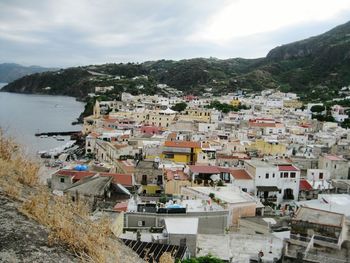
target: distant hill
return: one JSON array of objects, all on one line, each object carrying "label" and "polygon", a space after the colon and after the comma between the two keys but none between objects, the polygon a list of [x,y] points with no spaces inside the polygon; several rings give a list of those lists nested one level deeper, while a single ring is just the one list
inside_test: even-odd
[{"label": "distant hill", "polygon": [[[350,85],[350,21],[320,35],[271,49],[265,58],[251,59],[236,58],[223,60],[212,58],[196,58],[177,61],[167,60],[150,61],[139,64],[134,63],[93,65],[81,67],[70,68],[54,72],[37,73],[17,80],[4,87],[5,91],[29,93],[56,94],[83,97],[94,90],[94,86],[115,86],[114,94],[120,94],[123,90],[133,94],[144,93],[149,94],[162,93],[157,84],[162,83],[186,93],[202,94],[208,90],[217,95],[226,92],[230,92],[240,89],[252,92],[259,91],[268,88],[277,88],[286,92],[296,92],[304,99],[319,100],[330,99],[337,96],[341,87]],[[142,78],[134,77],[147,76]]]},{"label": "distant hill", "polygon": [[18,64],[12,63],[4,63],[0,64],[0,82],[7,83],[11,82],[24,76],[32,74],[41,72],[57,70],[58,69],[52,68],[46,68],[38,66],[23,66]]}]

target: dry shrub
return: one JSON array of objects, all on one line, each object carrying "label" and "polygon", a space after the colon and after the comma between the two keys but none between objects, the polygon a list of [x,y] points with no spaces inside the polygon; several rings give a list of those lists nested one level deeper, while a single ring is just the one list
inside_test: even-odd
[{"label": "dry shrub", "polygon": [[65,244],[80,257],[82,261],[89,262],[117,262],[118,254],[118,245],[111,238],[110,222],[107,218],[103,218],[97,222],[93,222],[89,217],[89,210],[87,205],[81,202],[72,202],[69,198],[53,196],[46,187],[39,185],[38,175],[39,167],[38,163],[30,159],[21,153],[17,145],[11,140],[4,137],[0,128],[0,187],[6,195],[16,199],[23,200],[22,194],[30,192],[32,195],[28,198],[24,197],[25,200],[19,210],[29,217],[48,227],[50,231],[49,238],[49,244],[60,243]]},{"label": "dry shrub", "polygon": [[12,198],[17,199],[21,196],[21,186],[17,184],[0,184],[0,188],[1,186],[3,190],[6,195]]},{"label": "dry shrub", "polygon": [[12,161],[16,166],[17,167],[16,171],[17,175],[17,180],[22,184],[33,187],[37,185],[38,183],[38,176],[39,166],[36,162],[25,159],[23,156],[18,157]]},{"label": "dry shrub", "polygon": [[12,158],[14,153],[17,151],[18,147],[14,142],[13,140],[5,137],[3,132],[0,128],[0,159],[7,160],[8,162]]},{"label": "dry shrub", "polygon": [[12,139],[4,137],[3,133],[0,128],[0,178],[3,182],[2,185],[19,183],[23,185],[32,187],[38,185],[38,175],[39,167],[38,163],[30,159],[22,153],[18,145],[14,143]]},{"label": "dry shrub", "polygon": [[103,218],[97,222],[90,221],[88,208],[85,203],[79,202],[74,203],[64,197],[53,197],[43,188],[38,194],[34,195],[23,203],[21,211],[28,216],[33,218],[42,224],[48,226],[50,230],[49,240],[50,244],[59,243],[63,243],[68,245],[70,249],[80,256],[83,261],[98,262],[105,262],[113,256],[109,251],[115,252],[112,248],[110,224],[108,218]]},{"label": "dry shrub", "polygon": [[159,263],[174,263],[175,261],[174,259],[169,252],[164,252],[159,259]]}]

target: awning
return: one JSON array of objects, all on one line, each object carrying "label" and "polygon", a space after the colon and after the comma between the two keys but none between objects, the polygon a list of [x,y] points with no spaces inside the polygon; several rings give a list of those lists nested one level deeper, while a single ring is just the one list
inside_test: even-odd
[{"label": "awning", "polygon": [[275,192],[279,191],[278,187],[274,186],[257,186],[257,191],[260,192]]}]

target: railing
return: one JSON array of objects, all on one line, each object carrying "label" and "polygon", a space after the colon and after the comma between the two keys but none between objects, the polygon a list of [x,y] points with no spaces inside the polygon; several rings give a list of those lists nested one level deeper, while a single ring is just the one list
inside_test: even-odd
[{"label": "railing", "polygon": [[[323,246],[329,247],[337,249],[340,249],[339,240],[339,239],[328,237],[318,235],[314,235],[313,238],[313,243],[316,244]],[[307,246],[307,245],[311,240],[311,238],[307,236],[296,235],[294,234],[290,234],[290,239],[299,243],[301,242],[302,243],[301,245]]]}]

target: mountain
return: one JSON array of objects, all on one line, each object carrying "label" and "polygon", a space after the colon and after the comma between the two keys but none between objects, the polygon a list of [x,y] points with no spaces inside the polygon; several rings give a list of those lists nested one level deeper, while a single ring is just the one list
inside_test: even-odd
[{"label": "mountain", "polygon": [[269,88],[277,88],[286,92],[297,92],[302,99],[315,100],[324,100],[339,96],[339,89],[350,84],[350,32],[350,21],[320,35],[274,48],[264,58],[252,59],[237,58],[222,60],[214,58],[196,58],[177,61],[167,60],[149,61],[139,64],[134,63],[94,65],[71,68],[54,72],[39,73],[27,76],[17,80],[4,87],[4,91],[29,93],[56,94],[69,95],[77,97],[83,97],[94,90],[94,86],[115,86],[113,93],[117,97],[123,90],[133,94],[144,93],[149,94],[162,93],[157,84],[166,84],[173,88],[189,93],[200,94],[209,89],[216,95],[226,92],[230,92],[240,89],[253,92]]},{"label": "mountain", "polygon": [[49,71],[57,70],[58,69],[50,68],[46,68],[38,66],[28,66],[28,67],[13,63],[3,63],[1,64],[0,65],[0,82],[7,83],[11,82],[24,76],[29,75],[35,73]]}]

